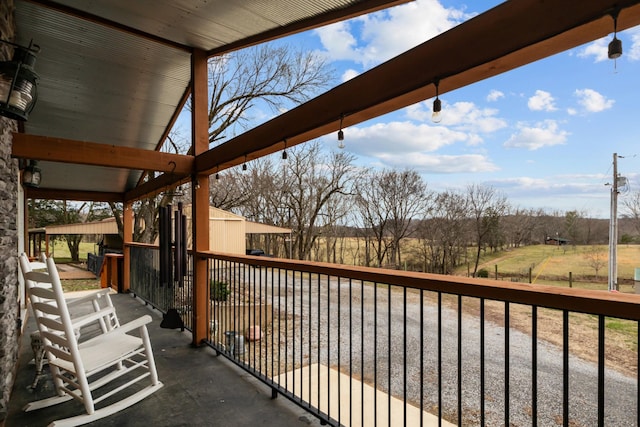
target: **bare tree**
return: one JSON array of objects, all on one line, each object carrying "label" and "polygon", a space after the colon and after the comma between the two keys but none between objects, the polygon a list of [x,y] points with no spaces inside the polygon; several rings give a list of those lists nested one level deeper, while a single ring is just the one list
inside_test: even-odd
[{"label": "bare tree", "polygon": [[358,204],[365,227],[372,231],[376,239],[376,249],[378,266],[382,265],[387,254],[389,261],[397,266],[401,265],[401,240],[410,235],[412,222],[422,211],[426,201],[426,186],[419,174],[411,170],[400,171],[390,170],[385,170],[378,172],[369,172],[358,189]]},{"label": "bare tree", "polygon": [[597,280],[598,276],[599,270],[606,266],[608,262],[608,254],[603,250],[597,247],[591,247],[584,251],[583,255],[589,266],[595,270],[595,275]]},{"label": "bare tree", "polygon": [[417,224],[417,236],[421,248],[419,252],[423,262],[423,271],[444,274],[449,274],[463,261],[462,257],[466,255],[466,246],[468,230],[468,200],[464,195],[456,191],[446,190],[435,195],[433,201],[424,212],[424,219]]},{"label": "bare tree", "polygon": [[298,50],[286,45],[265,44],[210,59],[208,68],[210,97],[208,118],[209,122],[209,143],[217,143],[229,137],[229,132],[233,133],[243,130],[252,118],[248,113],[257,104],[265,105],[275,112],[303,102],[326,87],[331,82],[333,74],[323,58],[315,53]]},{"label": "bare tree", "polygon": [[632,222],[634,227],[637,234],[640,234],[640,191],[638,191],[628,195],[622,199],[623,214],[625,218],[628,218]]},{"label": "bare tree", "polygon": [[350,186],[355,170],[352,164],[354,157],[344,152],[335,152],[325,155],[317,142],[290,150],[289,158],[285,164],[286,179],[284,179],[282,190],[286,195],[285,206],[291,212],[294,246],[298,259],[308,259],[312,249],[322,229],[331,223],[331,217],[326,213],[335,198],[351,194]]},{"label": "bare tree", "polygon": [[467,196],[471,215],[474,223],[476,254],[473,275],[476,276],[482,249],[487,244],[489,239],[494,231],[499,229],[499,225],[495,223],[501,219],[504,215],[507,209],[507,201],[505,196],[498,193],[494,188],[473,184],[467,187]]},{"label": "bare tree", "polygon": [[[265,44],[215,57],[209,60],[208,69],[208,79],[210,98],[208,115],[210,143],[218,143],[238,132],[243,130],[253,121],[250,113],[253,107],[265,106],[276,113],[305,101],[322,90],[331,82],[333,73],[321,56],[283,45]],[[157,237],[158,208],[174,202],[175,192],[167,191],[161,195],[136,202],[133,207],[134,211],[134,241],[153,243]],[[217,185],[212,182],[210,199],[214,205],[226,209],[237,207],[246,202],[250,196],[241,185]],[[179,153],[187,152],[190,145],[174,134],[166,139],[164,150]],[[225,173],[223,180],[227,184],[238,177],[233,173]],[[153,179],[156,174],[148,173],[146,179]],[[117,210],[113,210],[114,215],[118,216]]]}]

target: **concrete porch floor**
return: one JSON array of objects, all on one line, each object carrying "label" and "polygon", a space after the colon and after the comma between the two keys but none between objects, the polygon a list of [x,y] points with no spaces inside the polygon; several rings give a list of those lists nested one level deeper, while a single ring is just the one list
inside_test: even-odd
[{"label": "concrete porch floor", "polygon": [[[269,388],[238,368],[222,356],[216,357],[214,351],[206,346],[196,348],[190,347],[190,333],[160,328],[161,314],[129,295],[115,293],[112,297],[121,324],[151,312],[154,320],[148,327],[160,380],[164,383],[164,387],[142,401],[114,415],[87,425],[96,426],[288,426],[321,425],[317,419],[281,396],[273,400]],[[11,427],[45,426],[56,420],[83,413],[83,407],[79,402],[71,401],[52,407],[26,413],[21,410],[29,402],[54,395],[53,384],[45,365],[46,376],[40,380],[35,391],[30,388],[35,372],[34,364],[29,364],[33,356],[30,344],[30,334],[37,329],[31,316],[24,329],[17,373],[5,425]]]}]

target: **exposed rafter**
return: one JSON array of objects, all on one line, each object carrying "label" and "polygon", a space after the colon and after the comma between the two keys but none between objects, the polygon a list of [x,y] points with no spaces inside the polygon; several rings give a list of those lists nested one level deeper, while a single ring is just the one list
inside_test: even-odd
[{"label": "exposed rafter", "polygon": [[66,139],[14,133],[13,137],[12,156],[18,158],[79,164],[140,170],[154,171],[179,174],[187,174],[191,172],[193,167],[193,156],[182,155],[118,146],[71,140]]},{"label": "exposed rafter", "polygon": [[565,0],[561,2],[542,2],[538,0],[520,0],[506,2],[367,72],[300,106],[197,157],[196,168],[198,172],[210,172],[216,169],[222,170],[282,149],[282,142],[285,138],[289,147],[338,130],[340,115],[345,114],[344,126],[350,126],[435,96],[433,81],[440,79],[440,94],[474,83],[605,36],[613,30],[609,14],[614,7],[622,7],[617,28],[623,29],[640,24],[640,1],[636,0]]},{"label": "exposed rafter", "polygon": [[82,201],[107,202],[115,202],[113,203],[123,202],[123,194],[117,193],[88,191],[68,190],[64,190],[41,188],[29,188],[26,188],[27,198],[32,199],[61,200]]}]

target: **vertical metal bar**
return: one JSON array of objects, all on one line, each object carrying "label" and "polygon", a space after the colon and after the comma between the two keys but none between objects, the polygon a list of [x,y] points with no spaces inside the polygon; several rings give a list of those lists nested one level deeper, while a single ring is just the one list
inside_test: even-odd
[{"label": "vertical metal bar", "polygon": [[[353,386],[353,320],[353,303],[352,289],[353,283],[351,278],[349,278],[349,291],[348,295],[349,303],[349,392],[349,425],[353,425],[353,418],[352,414],[353,412],[353,392],[352,394]],[[364,377],[362,380],[364,381]]]},{"label": "vertical metal bar", "polygon": [[[321,323],[322,325],[321,316],[321,281],[320,274],[317,274],[317,301],[318,305],[317,310],[318,315],[317,330],[318,341],[321,336]],[[316,380],[317,388],[317,396],[320,397],[321,395],[321,387],[320,380],[321,376],[320,372],[321,358],[321,354],[320,347],[318,344],[317,349],[317,357],[319,369],[317,371],[317,376]],[[320,405],[321,400],[319,398],[317,403],[318,413],[321,410]]]},{"label": "vertical metal bar", "polygon": [[569,319],[567,310],[563,310],[563,427],[569,427]]},{"label": "vertical metal bar", "polygon": [[[271,270],[271,320],[272,324],[271,343],[271,351],[270,353],[271,365],[270,375],[272,379],[274,376],[274,345],[276,337],[275,322],[275,268]],[[278,276],[278,282],[279,280],[279,274]]]},{"label": "vertical metal bar", "polygon": [[[308,274],[308,279],[309,307],[309,320],[308,325],[309,347],[309,365],[311,365],[312,359],[311,349],[313,348],[312,343],[312,326],[313,324],[312,311],[313,313],[312,306],[313,301],[312,296],[312,275],[310,271]],[[311,368],[308,371],[308,388],[309,402],[309,406],[311,406],[311,393],[312,389],[311,384],[312,384],[311,377]],[[318,335],[317,339],[317,343],[316,347],[320,349],[320,338]],[[318,317],[316,321],[319,325],[320,321],[319,311],[318,313]]]},{"label": "vertical metal bar", "polygon": [[481,297],[480,302],[480,425],[482,426],[486,425],[485,398],[485,350],[485,299]]},{"label": "vertical metal bar", "polygon": [[510,303],[505,301],[505,318],[504,322],[505,346],[504,360],[505,366],[505,381],[504,379],[505,387],[504,391],[505,393],[505,415],[504,413],[505,421],[505,426],[509,426],[510,412],[510,350]]},{"label": "vertical metal bar", "polygon": [[373,346],[374,366],[374,403],[373,407],[374,427],[378,426],[377,425],[377,392],[375,392],[377,389],[377,338],[378,333],[377,328],[377,307],[378,303],[377,296],[377,290],[378,286],[376,282],[373,283],[374,289],[374,341]]},{"label": "vertical metal bar", "polygon": [[[337,352],[338,350],[337,361],[338,373],[342,372],[341,371],[341,306],[341,278],[339,275],[337,278],[337,340]],[[338,374],[338,393],[337,391],[338,399],[338,423],[341,424],[341,401],[341,376],[342,375]]]},{"label": "vertical metal bar", "polygon": [[[289,287],[288,272],[289,271],[285,270],[285,275],[284,286],[285,290],[284,299],[284,329],[285,333],[284,342],[284,362],[285,384],[285,388],[289,391],[288,380],[288,375],[285,374],[289,371],[288,364],[288,358],[289,348],[288,337],[289,333],[288,310],[288,299]],[[282,311],[280,316],[282,319]]]},{"label": "vertical metal bar", "polygon": [[537,321],[537,306],[532,306],[532,425],[537,427],[538,421],[538,409],[537,405],[538,389],[537,361],[538,357],[538,349],[537,330],[538,326]]},{"label": "vertical metal bar", "polygon": [[[304,305],[303,294],[304,286],[303,277],[303,273],[299,272],[300,299],[300,340],[299,344],[300,350],[300,363],[299,365],[301,370],[300,373],[300,392],[301,400],[303,395],[304,379],[302,368],[304,365],[303,354],[304,356],[304,335],[303,331],[304,327]],[[295,275],[295,271],[292,271],[294,275]]]},{"label": "vertical metal bar", "polygon": [[462,424],[462,296],[458,294],[457,301],[458,318],[457,321],[457,387],[457,407],[458,425],[461,426]]},{"label": "vertical metal bar", "polygon": [[604,427],[605,386],[605,317],[599,314],[598,319],[598,427]]},{"label": "vertical metal bar", "polygon": [[[327,291],[327,341],[328,345],[327,358],[327,369],[329,369],[331,365],[331,348],[333,347],[331,344],[331,313],[330,309],[331,293],[331,283],[330,276],[326,275],[326,279],[327,283],[326,287]],[[330,419],[331,401],[330,397],[327,401],[327,414]],[[329,379],[327,382],[327,396],[331,396],[331,382]],[[328,378],[330,377],[328,374]]]},{"label": "vertical metal bar", "polygon": [[404,406],[403,411],[403,425],[407,425],[407,362],[407,290],[406,285],[403,289],[403,327],[403,357],[403,384],[404,388],[403,393]]},{"label": "vertical metal bar", "polygon": [[424,290],[420,288],[420,305],[419,303],[420,313],[419,317],[420,319],[420,333],[419,340],[420,358],[419,356],[420,364],[420,384],[419,388],[420,398],[420,427],[423,427],[423,418],[422,414],[424,410]]},{"label": "vertical metal bar", "polygon": [[361,323],[360,332],[360,368],[361,372],[360,393],[361,398],[360,399],[360,411],[362,427],[364,427],[364,382],[365,377],[364,372],[365,361],[364,352],[364,345],[365,341],[364,330],[365,323],[364,322],[364,281],[360,279],[360,325]]},{"label": "vertical metal bar", "polygon": [[[295,364],[296,346],[296,314],[295,281],[296,277],[295,275],[295,271],[292,271],[292,278],[291,282],[292,292],[292,324],[291,328],[292,334],[292,358],[291,362],[292,382],[292,392],[295,396],[296,384]],[[286,304],[287,310],[288,312],[288,304]],[[299,397],[302,398],[302,393]],[[289,370],[285,370],[286,373]],[[287,327],[287,331],[289,330]]]},{"label": "vertical metal bar", "polygon": [[438,426],[441,427],[442,425],[443,410],[442,409],[442,375],[442,293],[438,291],[438,310],[437,321],[438,327],[437,333],[438,337],[437,339],[438,343],[437,354],[437,373],[438,381],[437,379],[438,387]]},{"label": "vertical metal bar", "polygon": [[387,395],[387,407],[388,421],[387,425],[391,427],[391,397],[392,393],[391,384],[391,378],[392,374],[391,370],[392,358],[392,354],[391,350],[392,348],[391,313],[392,308],[391,303],[392,298],[391,289],[391,285],[387,285],[388,292],[387,305],[387,373],[387,386],[388,390]]}]

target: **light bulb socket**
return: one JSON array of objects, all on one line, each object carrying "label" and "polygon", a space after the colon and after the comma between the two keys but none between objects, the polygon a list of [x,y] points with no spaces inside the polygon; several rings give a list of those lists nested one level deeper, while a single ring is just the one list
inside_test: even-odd
[{"label": "light bulb socket", "polygon": [[287,150],[283,150],[282,155],[282,160],[287,160],[288,156],[287,152],[285,151]]},{"label": "light bulb socket", "polygon": [[622,50],[622,43],[620,39],[618,39],[614,34],[614,36],[613,40],[609,43],[608,48],[608,58],[611,59],[616,59],[620,57],[621,57],[623,51]]},{"label": "light bulb socket", "polygon": [[242,171],[246,171],[247,169],[247,165],[245,162],[242,166]]},{"label": "light bulb socket", "polygon": [[216,173],[215,175],[215,179],[218,180],[220,179],[220,177],[219,173]]},{"label": "light bulb socket", "polygon": [[344,134],[343,130],[339,130],[338,133],[338,141],[343,141],[344,139]]}]

